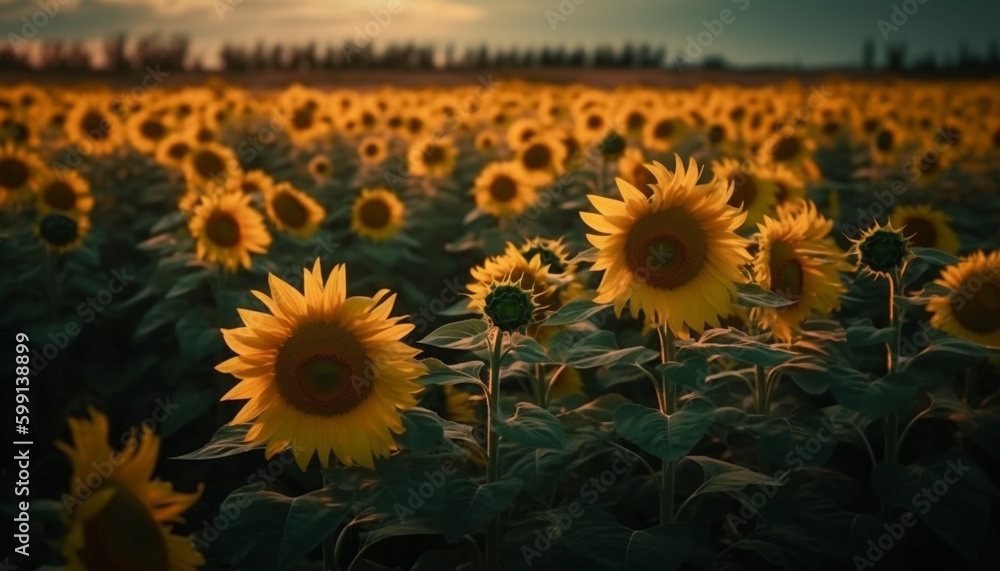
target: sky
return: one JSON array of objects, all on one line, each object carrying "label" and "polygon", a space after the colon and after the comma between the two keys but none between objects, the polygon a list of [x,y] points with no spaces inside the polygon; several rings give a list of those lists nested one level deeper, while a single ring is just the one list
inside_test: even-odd
[{"label": "sky", "polygon": [[920,57],[934,51],[941,60],[953,57],[962,41],[981,54],[998,34],[996,0],[465,0],[0,0],[0,29],[5,41],[19,49],[36,50],[46,40],[84,40],[98,45],[101,39],[124,32],[133,38],[151,33],[187,35],[192,43],[191,53],[209,67],[217,63],[218,50],[225,42],[250,48],[262,39],[266,44],[315,42],[320,46],[372,41],[376,49],[392,42],[462,46],[486,44],[493,48],[537,46],[591,47],[598,44],[620,45],[626,41],[649,42],[692,56],[718,55],[735,65],[790,64],[808,66],[850,65],[860,63],[862,43],[873,39],[880,56],[886,43],[906,42],[911,56]]}]

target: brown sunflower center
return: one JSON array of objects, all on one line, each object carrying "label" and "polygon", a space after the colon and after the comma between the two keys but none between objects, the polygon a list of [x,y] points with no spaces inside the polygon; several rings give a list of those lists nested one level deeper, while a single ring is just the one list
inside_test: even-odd
[{"label": "brown sunflower center", "polygon": [[445,152],[441,146],[433,144],[426,146],[424,154],[424,163],[427,165],[434,165],[442,163],[445,158]]},{"label": "brown sunflower center", "polygon": [[103,115],[99,112],[94,110],[90,110],[84,114],[80,122],[81,129],[86,137],[92,140],[97,141],[103,140],[110,125],[105,119]]},{"label": "brown sunflower center", "polygon": [[645,123],[646,117],[641,113],[637,111],[632,111],[627,115],[626,120],[626,129],[631,130],[641,129]]},{"label": "brown sunflower center", "polygon": [[603,119],[598,115],[591,115],[587,121],[587,125],[589,129],[595,130],[599,128],[603,125]]},{"label": "brown sunflower center", "polygon": [[758,192],[757,185],[754,179],[750,174],[743,171],[739,171],[730,176],[729,181],[733,186],[733,192],[728,201],[728,205],[738,208],[746,209],[753,204]]},{"label": "brown sunflower center", "polygon": [[[995,332],[1000,328],[1000,283],[993,281],[984,283],[978,288],[973,288],[969,278],[963,285],[960,291],[965,293],[952,295],[951,302],[956,320],[965,328],[979,334],[987,334]],[[960,298],[964,303],[958,303]]]},{"label": "brown sunflower center", "polygon": [[292,117],[292,122],[294,127],[299,130],[304,130],[313,126],[313,111],[307,107],[303,107],[295,110]]},{"label": "brown sunflower center", "polygon": [[153,571],[169,571],[170,559],[161,528],[141,500],[128,490],[114,485],[114,493],[110,500],[95,514],[83,523],[84,546],[78,551],[78,556],[86,569],[100,569],[108,571],[131,571],[138,569]]},{"label": "brown sunflower center", "polygon": [[17,158],[8,157],[0,159],[0,186],[11,190],[20,188],[27,182],[30,174],[27,165]]},{"label": "brown sunflower center", "polygon": [[52,208],[59,210],[70,210],[76,205],[76,195],[72,188],[64,182],[60,181],[54,181],[45,187],[43,191],[43,199],[46,204]]},{"label": "brown sunflower center", "polygon": [[803,290],[804,276],[803,267],[795,255],[791,246],[782,242],[775,242],[771,247],[769,268],[771,285],[771,291],[789,300],[796,300],[800,298]]},{"label": "brown sunflower center", "polygon": [[275,382],[279,393],[290,406],[302,412],[327,417],[346,414],[364,401],[372,389],[374,380],[365,348],[354,334],[337,324],[320,322],[302,324],[280,348],[275,363]]},{"label": "brown sunflower center", "polygon": [[180,160],[185,157],[190,149],[190,146],[185,142],[179,141],[172,144],[168,147],[166,152],[169,157],[176,160]]},{"label": "brown sunflower center", "polygon": [[915,247],[934,247],[937,242],[937,231],[933,223],[928,219],[914,217],[906,220],[904,224],[904,235],[912,235],[909,239],[911,245]]},{"label": "brown sunflower center", "polygon": [[140,131],[143,136],[144,137],[151,140],[158,140],[162,138],[166,135],[166,129],[162,123],[155,119],[147,119],[140,124]]},{"label": "brown sunflower center", "polygon": [[359,218],[363,225],[369,228],[377,229],[382,228],[389,223],[391,216],[390,207],[381,199],[370,199],[363,203],[359,211]]},{"label": "brown sunflower center", "polygon": [[367,157],[376,157],[379,153],[379,149],[378,145],[373,143],[368,143],[365,147],[364,151]]},{"label": "brown sunflower center", "polygon": [[240,227],[238,222],[233,215],[227,212],[219,211],[215,211],[209,217],[205,225],[205,231],[208,238],[216,245],[227,248],[235,246],[239,243],[241,235]]},{"label": "brown sunflower center", "polygon": [[708,133],[708,137],[711,144],[718,144],[724,141],[726,133],[725,128],[719,125],[714,125],[710,127]]},{"label": "brown sunflower center", "polygon": [[328,172],[330,166],[328,162],[322,160],[314,163],[314,172],[320,174],[324,174]]},{"label": "brown sunflower center", "polygon": [[674,125],[672,120],[662,120],[655,125],[653,132],[654,137],[658,139],[669,139],[672,135],[674,131]]},{"label": "brown sunflower center", "polygon": [[247,194],[252,194],[256,192],[260,192],[260,188],[257,183],[250,181],[241,181],[241,187],[242,191]]},{"label": "brown sunflower center", "polygon": [[877,135],[875,139],[875,145],[880,152],[887,152],[893,149],[895,138],[894,134],[890,131],[886,130],[882,130]]},{"label": "brown sunflower center", "polygon": [[277,217],[286,225],[292,228],[298,228],[304,225],[308,219],[308,212],[306,207],[298,198],[287,192],[281,192],[275,196],[272,203],[272,207]]},{"label": "brown sunflower center", "polygon": [[505,175],[499,175],[494,178],[489,187],[490,196],[495,200],[499,202],[508,202],[517,196],[517,182],[512,178]]},{"label": "brown sunflower center", "polygon": [[782,162],[790,160],[797,156],[802,148],[802,142],[798,137],[791,135],[782,138],[778,140],[772,149],[772,156],[775,161]]},{"label": "brown sunflower center", "polygon": [[674,207],[667,210],[649,214],[637,220],[629,230],[626,238],[625,249],[626,264],[635,276],[656,288],[670,290],[681,287],[697,277],[704,269],[708,255],[707,237],[695,218],[683,208]]},{"label": "brown sunflower center", "polygon": [[548,146],[544,144],[532,144],[525,152],[522,158],[522,162],[525,168],[532,170],[539,170],[547,167],[552,162],[552,153]]},{"label": "brown sunflower center", "polygon": [[223,158],[211,150],[203,149],[196,152],[193,158],[193,165],[198,175],[204,178],[211,178],[225,170],[225,164]]}]

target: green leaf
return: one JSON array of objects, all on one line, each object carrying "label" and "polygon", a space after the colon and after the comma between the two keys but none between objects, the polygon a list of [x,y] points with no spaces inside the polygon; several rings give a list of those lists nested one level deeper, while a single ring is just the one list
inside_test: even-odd
[{"label": "green leaf", "polygon": [[779,308],[789,306],[795,304],[798,300],[789,300],[756,284],[737,284],[737,290],[738,296],[737,303],[742,306],[747,307]]},{"label": "green leaf", "polygon": [[731,329],[713,329],[705,332],[697,342],[681,345],[679,351],[684,352],[693,352],[706,358],[716,355],[722,355],[741,362],[769,367],[773,367],[781,364],[795,356],[794,352],[775,347],[748,336],[741,332]]},{"label": "green leaf", "polygon": [[689,497],[716,492],[732,492],[739,491],[750,485],[781,485],[773,477],[750,470],[741,466],[704,456],[687,456],[684,461],[690,461],[699,465],[704,473],[704,481]]},{"label": "green leaf", "polygon": [[161,438],[166,438],[173,434],[204,413],[217,400],[217,394],[214,390],[204,389],[198,389],[196,383],[192,382],[181,386],[171,398],[170,405],[177,408],[172,410],[166,410],[169,414],[157,428]]},{"label": "green leaf", "polygon": [[517,403],[515,415],[505,421],[496,419],[495,429],[503,439],[525,446],[533,448],[544,448],[560,450],[565,449],[565,431],[558,419],[548,411],[528,402]]},{"label": "green leaf", "polygon": [[902,466],[896,463],[880,464],[872,471],[871,482],[873,491],[888,504],[911,512],[969,561],[974,561],[981,549],[990,518],[991,486],[984,473],[965,459],[954,455],[940,459],[929,465],[914,465]]},{"label": "green leaf", "polygon": [[437,329],[418,342],[425,344],[443,348],[472,350],[486,346],[486,339],[488,332],[488,325],[481,319],[470,319],[444,325]]},{"label": "green leaf", "polygon": [[435,450],[442,444],[444,437],[443,419],[436,413],[427,409],[417,407],[404,412],[401,416],[405,431],[401,434],[396,436],[397,441],[401,443],[406,449],[413,450],[417,452],[429,452]]},{"label": "green leaf", "polygon": [[829,390],[831,383],[840,378],[843,367],[831,367],[814,356],[808,355],[802,355],[791,359],[785,363],[773,368],[771,372],[772,375],[780,374],[788,376],[797,386],[807,393],[813,395],[819,395]]},{"label": "green leaf", "polygon": [[841,376],[835,379],[830,388],[834,397],[840,404],[874,418],[881,418],[898,409],[911,399],[916,392],[917,387],[910,375],[903,373],[895,373],[873,381],[869,380],[866,376],[858,372],[852,374]]},{"label": "green leaf", "polygon": [[678,569],[685,559],[693,544],[693,530],[685,523],[664,524],[641,530],[634,530],[618,523],[609,516],[582,519],[574,523],[565,533],[566,546],[569,551],[587,561],[590,568],[637,571],[661,571]]},{"label": "green leaf", "polygon": [[932,264],[943,266],[952,265],[958,263],[959,259],[955,256],[940,250],[932,248],[920,247],[910,247],[909,250],[913,253],[916,258]]},{"label": "green leaf", "polygon": [[577,299],[570,302],[560,308],[540,324],[543,326],[554,326],[567,325],[579,322],[585,320],[609,307],[611,304],[597,304],[592,301],[583,299]]},{"label": "green leaf", "polygon": [[635,404],[626,404],[621,406],[614,415],[615,430],[621,436],[664,461],[676,461],[686,456],[700,440],[712,423],[715,406],[706,399],[696,398],[687,402],[681,410],[669,416],[665,415],[658,410]]},{"label": "green leaf", "polygon": [[199,313],[192,312],[180,317],[175,326],[175,331],[182,355],[193,361],[197,361],[211,354],[221,348],[223,340],[220,329],[212,326],[204,316]]},{"label": "green leaf", "polygon": [[224,535],[233,550],[240,567],[249,571],[280,571],[292,568],[338,528],[353,507],[333,500],[331,490],[325,489],[295,497],[288,497],[276,492],[262,490],[257,486],[247,486],[236,490],[227,497],[220,507],[220,513],[236,513]]},{"label": "green leaf", "polygon": [[470,480],[458,480],[446,485],[444,500],[447,507],[444,519],[444,536],[447,541],[454,542],[466,534],[473,533],[481,529],[510,505],[521,491],[522,484],[520,480],[513,478],[479,486]]},{"label": "green leaf", "polygon": [[846,329],[847,346],[856,347],[874,345],[888,343],[893,340],[895,331],[893,328],[875,328],[870,319],[865,319],[857,323],[850,325]]},{"label": "green leaf", "polygon": [[656,369],[662,375],[664,375],[667,382],[676,387],[686,387],[701,391],[705,388],[705,383],[707,375],[707,362],[704,358],[696,357],[695,358],[687,359],[682,362],[668,362],[657,365]]},{"label": "green leaf", "polygon": [[202,460],[220,458],[242,453],[258,448],[263,448],[263,444],[251,445],[245,441],[245,437],[252,424],[241,424],[239,425],[226,425],[218,429],[207,444],[195,451],[179,456],[174,457],[171,459],[190,460]]},{"label": "green leaf", "polygon": [[449,385],[470,383],[485,387],[481,380],[480,373],[484,366],[483,362],[476,361],[460,363],[455,365],[447,365],[436,358],[428,358],[420,361],[428,368],[428,373],[417,380],[426,386],[435,385]]},{"label": "green leaf", "polygon": [[554,362],[542,346],[535,340],[530,337],[515,333],[511,340],[513,357],[521,362],[533,364],[548,364]]}]

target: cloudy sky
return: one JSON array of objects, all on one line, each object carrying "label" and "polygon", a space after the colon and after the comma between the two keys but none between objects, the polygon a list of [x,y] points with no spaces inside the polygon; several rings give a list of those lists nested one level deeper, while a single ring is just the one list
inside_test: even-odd
[{"label": "cloudy sky", "polygon": [[[123,31],[133,37],[158,32],[165,35],[182,34],[192,39],[192,53],[211,66],[222,43],[251,46],[258,42],[307,42],[340,46],[366,28],[373,32],[376,47],[395,42],[467,45],[486,43],[493,47],[560,45],[570,47],[648,41],[668,47],[672,51],[682,50],[700,39],[707,53],[719,55],[736,64],[795,63],[809,66],[859,62],[863,39],[872,38],[881,49],[885,42],[907,42],[914,57],[933,51],[940,57],[955,54],[962,40],[981,53],[997,35],[995,0],[623,0],[0,0],[0,30],[8,42],[23,36],[22,49],[36,49],[40,41],[62,39],[95,41]],[[44,4],[59,11],[50,16],[41,11]],[[374,23],[374,12],[381,12],[384,25]],[[880,19],[899,28],[879,27]],[[727,24],[720,18],[728,9]],[[894,5],[899,7],[893,24]]]}]

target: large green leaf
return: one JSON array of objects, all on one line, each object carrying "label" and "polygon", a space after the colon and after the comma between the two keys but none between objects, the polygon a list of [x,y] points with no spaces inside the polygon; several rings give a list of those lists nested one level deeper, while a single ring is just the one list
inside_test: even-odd
[{"label": "large green leaf", "polygon": [[863,374],[856,372],[851,375],[845,375],[838,378],[831,384],[831,391],[839,403],[869,416],[879,418],[897,410],[909,401],[916,392],[917,387],[910,375],[903,373],[895,373],[876,380],[870,380]]},{"label": "large green leaf", "polygon": [[453,365],[448,365],[435,358],[428,358],[420,361],[428,368],[428,373],[417,380],[426,386],[433,385],[446,385],[470,383],[486,388],[481,380],[480,373],[484,366],[484,362],[478,361],[466,362]]},{"label": "large green leaf", "polygon": [[597,516],[576,521],[565,533],[565,543],[569,551],[587,561],[589,568],[637,571],[660,571],[678,569],[685,559],[693,544],[693,531],[686,523],[664,524],[641,530],[634,530],[618,523],[608,516]]},{"label": "large green leaf", "polygon": [[485,347],[488,331],[488,324],[481,319],[470,319],[444,325],[435,330],[418,342],[424,344],[444,348],[470,350]]},{"label": "large green leaf", "polygon": [[795,356],[794,352],[778,348],[753,338],[739,331],[728,329],[713,329],[705,332],[697,342],[689,343],[680,346],[680,352],[692,352],[707,358],[712,356],[719,355],[725,356],[741,362],[770,367],[776,366]]},{"label": "large green leaf", "polygon": [[395,438],[407,449],[418,452],[429,452],[438,448],[444,440],[444,434],[443,421],[436,412],[418,407],[406,411],[401,416],[405,431]]},{"label": "large green leaf", "polygon": [[695,398],[687,402],[681,410],[669,416],[665,415],[658,410],[635,404],[626,404],[621,406],[614,415],[615,430],[619,435],[640,447],[647,452],[665,461],[676,461],[684,457],[699,441],[712,423],[715,406],[707,399]]},{"label": "large green leaf", "polygon": [[694,462],[700,466],[704,474],[704,481],[689,497],[716,492],[733,492],[741,490],[750,485],[782,485],[775,481],[773,476],[758,473],[741,466],[704,456],[687,456],[684,461]]},{"label": "large green leaf", "polygon": [[517,403],[515,414],[507,420],[497,419],[494,428],[502,438],[532,448],[546,448],[560,450],[565,449],[565,434],[563,426],[557,418],[548,411],[528,402]]},{"label": "large green leaf", "polygon": [[777,308],[789,306],[795,304],[798,300],[789,300],[771,291],[767,290],[756,284],[751,283],[749,284],[737,284],[737,290],[738,296],[737,303],[742,306],[747,307],[754,307]]},{"label": "large green leaf", "polygon": [[279,571],[291,569],[328,536],[338,528],[352,508],[352,504],[335,501],[330,490],[325,489],[295,497],[289,497],[276,492],[262,490],[257,486],[247,486],[236,490],[227,497],[220,507],[220,513],[234,515],[223,533],[242,569],[250,571]]},{"label": "large green leaf", "polygon": [[542,322],[542,326],[556,326],[573,324],[587,319],[592,316],[609,307],[611,304],[597,304],[592,301],[583,299],[577,299],[570,302],[560,308],[546,319]]}]

